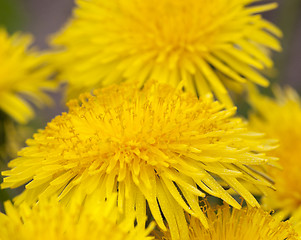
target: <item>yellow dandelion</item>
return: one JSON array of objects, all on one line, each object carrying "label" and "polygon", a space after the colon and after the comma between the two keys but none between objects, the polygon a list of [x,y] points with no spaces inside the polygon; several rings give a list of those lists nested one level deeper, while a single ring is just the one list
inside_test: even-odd
[{"label": "yellow dandelion", "polygon": [[61,78],[69,83],[68,95],[74,97],[80,92],[122,81],[134,82],[141,87],[148,79],[153,79],[176,86],[180,81],[184,81],[185,89],[202,96],[212,91],[219,100],[231,107],[232,103],[225,86],[226,82],[234,82],[243,83],[247,80],[262,86],[268,86],[268,81],[257,72],[261,69],[272,66],[272,61],[266,53],[266,49],[281,50],[277,37],[281,36],[281,32],[269,22],[263,19],[260,13],[276,8],[276,3],[254,5],[255,0],[147,0],[143,1],[131,0],[114,0],[110,1],[96,0],[76,0],[78,7],[74,10],[74,15],[67,27],[53,39],[52,43],[57,50],[62,51],[54,58],[61,70]]},{"label": "yellow dandelion", "polygon": [[273,151],[273,155],[279,157],[280,161],[279,162],[282,166],[283,169],[269,169],[270,174],[275,180],[275,187],[278,191],[269,191],[269,194],[263,198],[263,205],[268,209],[273,209],[278,210],[279,217],[284,219],[288,217],[293,216],[294,221],[300,225],[301,219],[301,184],[299,180],[301,164],[300,160],[301,152],[301,130],[299,126],[301,126],[301,102],[297,93],[291,88],[286,88],[284,91],[279,88],[275,91],[276,98],[274,99],[255,93],[251,94],[251,103],[256,111],[250,114],[250,122],[252,127],[259,131],[264,131],[268,137],[278,138],[281,146]]},{"label": "yellow dandelion", "polygon": [[144,226],[133,227],[134,219],[126,219],[120,220],[120,216],[113,202],[99,203],[91,205],[79,206],[75,208],[67,208],[53,199],[40,202],[32,208],[25,203],[17,207],[8,202],[5,203],[6,216],[0,212],[0,228],[1,226],[0,237],[1,240],[81,240],[85,239],[94,240],[149,240],[154,238],[148,236],[153,227],[150,225],[146,230]]},{"label": "yellow dandelion", "polygon": [[23,124],[33,117],[34,113],[32,107],[23,99],[26,99],[37,106],[41,106],[42,102],[49,103],[50,99],[41,89],[48,90],[55,88],[54,83],[50,82],[48,79],[51,73],[51,69],[45,66],[46,62],[45,58],[32,48],[28,48],[32,42],[32,36],[16,33],[11,36],[8,35],[5,29],[0,28],[0,107],[0,111],[2,111],[9,115],[17,121]]},{"label": "yellow dandelion", "polygon": [[[206,213],[207,211],[209,228],[205,229],[197,218],[189,217],[190,240],[295,240],[299,239],[296,233],[289,222],[278,222],[268,213],[258,208],[244,208],[239,210],[230,208],[226,203],[225,205],[214,208],[207,206]],[[169,232],[167,232],[158,238],[167,240],[171,239]]]},{"label": "yellow dandelion", "polygon": [[161,229],[166,229],[161,213],[162,212],[173,234],[174,239],[188,239],[188,230],[184,214],[185,211],[201,219],[202,223],[207,226],[206,219],[198,204],[199,197],[205,197],[205,192],[224,200],[236,208],[241,207],[219,183],[223,183],[246,199],[251,206],[258,206],[257,201],[239,180],[264,188],[272,184],[257,169],[266,164],[273,164],[275,158],[267,156],[265,152],[274,148],[269,140],[263,139],[262,135],[248,132],[247,126],[242,119],[234,117],[235,108],[224,110],[221,104],[213,101],[211,95],[200,99],[182,91],[182,84],[176,89],[170,86],[153,83],[145,86],[141,91],[134,85],[114,86],[95,91],[95,96],[88,94],[81,95],[80,102],[73,100],[69,102],[69,112],[57,117],[42,130],[35,134],[33,139],[27,141],[28,146],[19,152],[19,157],[9,163],[10,170],[1,173],[5,176],[2,188],[14,188],[26,183],[26,189],[16,200],[16,204],[25,201],[30,203],[56,194],[60,200],[69,203],[75,193],[82,192],[82,199],[94,201],[108,198],[117,191],[118,197],[117,204],[120,210],[130,217],[136,210],[138,223],[144,221],[147,203],[153,216]]}]

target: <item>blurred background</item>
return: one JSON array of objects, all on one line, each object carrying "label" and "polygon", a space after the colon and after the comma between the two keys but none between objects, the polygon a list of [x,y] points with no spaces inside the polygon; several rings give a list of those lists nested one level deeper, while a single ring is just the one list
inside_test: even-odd
[{"label": "blurred background", "polygon": [[[49,36],[59,30],[66,22],[72,14],[72,9],[75,4],[73,0],[0,0],[0,26],[7,28],[10,33],[17,31],[29,32],[35,36],[35,45],[42,49],[47,50],[47,40]],[[263,0],[262,3],[267,2],[278,2],[279,6],[278,9],[264,13],[264,17],[278,26],[283,32],[284,36],[281,40],[283,51],[279,53],[273,53],[273,56],[275,64],[274,69],[268,70],[266,73],[272,82],[277,82],[283,85],[290,85],[301,93],[301,0],[289,0],[269,1]],[[38,128],[44,128],[51,119],[66,109],[62,105],[62,91],[52,95],[56,101],[52,107],[47,109],[38,110],[35,119],[31,121],[29,125],[34,131]],[[0,190],[0,203],[10,197],[2,190]]]}]

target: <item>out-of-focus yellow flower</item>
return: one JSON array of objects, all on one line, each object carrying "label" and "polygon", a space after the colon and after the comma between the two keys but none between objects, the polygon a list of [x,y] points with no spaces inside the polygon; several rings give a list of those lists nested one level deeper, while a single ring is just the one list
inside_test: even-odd
[{"label": "out-of-focus yellow flower", "polygon": [[[215,209],[207,205],[206,210],[208,217],[209,228],[205,229],[202,225],[199,220],[193,217],[189,217],[190,240],[295,240],[299,239],[296,233],[289,222],[278,222],[268,213],[258,208],[244,208],[239,210],[235,209],[231,209],[228,205],[219,206]],[[168,232],[164,234],[162,233],[159,239],[170,239],[170,233]]]},{"label": "out-of-focus yellow flower", "polygon": [[161,213],[162,212],[171,230],[174,239],[188,239],[188,230],[184,214],[185,211],[197,217],[207,226],[206,218],[199,206],[198,199],[205,196],[205,192],[222,199],[237,208],[241,207],[220,184],[227,185],[243,197],[252,206],[258,205],[256,200],[240,181],[248,182],[264,189],[271,184],[259,173],[257,168],[274,162],[275,158],[266,156],[266,152],[273,148],[270,141],[262,138],[262,134],[255,134],[248,131],[247,126],[242,119],[233,117],[236,108],[224,110],[221,104],[212,100],[212,96],[207,96],[200,99],[182,91],[182,84],[176,89],[170,86],[156,83],[145,85],[142,91],[135,85],[112,86],[96,91],[94,96],[87,93],[80,96],[80,102],[73,100],[69,102],[69,112],[57,117],[42,130],[35,134],[33,139],[27,141],[28,146],[19,152],[19,157],[9,163],[11,170],[2,172],[5,177],[1,187],[13,188],[26,183],[26,190],[15,200],[18,205],[22,200],[30,203],[55,195],[63,201],[70,202],[75,192],[82,192],[82,199],[94,201],[107,198],[117,192],[118,196],[118,208],[131,216],[136,210],[138,222],[145,218],[147,202],[153,216],[160,228],[166,229]]},{"label": "out-of-focus yellow flower", "polygon": [[[255,110],[250,115],[250,125],[257,131],[261,131],[266,132],[267,137],[277,138],[279,141],[280,147],[273,151],[273,155],[279,157],[280,161],[279,162],[282,166],[283,169],[269,169],[270,174],[274,178],[276,191],[269,191],[269,194],[263,198],[263,206],[268,209],[278,210],[277,213],[278,217],[283,219],[292,216],[292,221],[299,226],[301,223],[301,184],[299,180],[300,176],[301,163],[300,159],[301,153],[301,103],[298,94],[291,88],[287,88],[284,90],[277,88],[275,92],[275,99],[260,95],[258,92],[252,92],[250,101]],[[301,234],[301,225],[299,231]]]},{"label": "out-of-focus yellow flower", "polygon": [[25,202],[17,207],[8,202],[5,203],[6,215],[0,212],[0,228],[1,226],[0,237],[1,240],[81,240],[85,239],[94,240],[149,240],[154,238],[148,236],[152,229],[151,224],[146,230],[144,225],[140,226],[134,227],[134,219],[126,219],[120,220],[120,215],[113,201],[102,203],[97,202],[91,205],[80,205],[68,208],[55,200],[55,199],[41,201],[31,208]]},{"label": "out-of-focus yellow flower", "polygon": [[40,55],[37,51],[28,47],[32,42],[32,37],[27,34],[27,35],[16,33],[9,37],[5,29],[0,28],[0,105],[0,109],[20,123],[26,123],[34,114],[32,107],[24,100],[26,99],[37,106],[40,106],[44,103],[48,103],[52,100],[41,90],[51,90],[55,87],[54,83],[49,81],[49,77],[51,74],[51,68],[47,67],[45,57]]},{"label": "out-of-focus yellow flower", "polygon": [[254,5],[255,0],[146,0],[142,1],[132,0],[76,0],[78,6],[75,10],[73,18],[64,30],[56,36],[52,42],[56,49],[62,51],[54,58],[61,70],[61,79],[68,81],[68,95],[74,97],[80,92],[85,91],[123,81],[134,82],[140,87],[149,79],[153,79],[176,86],[180,81],[184,81],[185,89],[202,96],[212,91],[220,101],[232,107],[232,102],[225,87],[225,81],[243,83],[247,80],[267,87],[268,81],[258,73],[258,69],[272,66],[272,62],[265,52],[269,48],[277,51],[281,49],[277,37],[281,36],[281,32],[269,22],[263,19],[260,13],[276,8],[276,3]]}]

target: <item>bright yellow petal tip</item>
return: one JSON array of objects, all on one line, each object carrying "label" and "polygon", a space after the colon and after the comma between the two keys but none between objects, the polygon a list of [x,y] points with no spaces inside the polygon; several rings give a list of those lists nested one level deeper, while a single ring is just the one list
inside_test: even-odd
[{"label": "bright yellow petal tip", "polygon": [[[214,208],[207,205],[206,208],[206,212],[208,216],[209,229],[205,229],[197,218],[189,217],[190,240],[296,240],[300,238],[297,235],[289,222],[277,222],[269,213],[265,212],[261,209],[255,208],[231,209],[228,204]],[[155,235],[159,235],[158,239],[164,239],[168,240],[171,239],[169,231],[165,234],[156,232]]]},{"label": "bright yellow petal tip", "polygon": [[48,103],[52,100],[41,90],[54,90],[55,84],[49,81],[49,77],[52,73],[50,68],[46,66],[46,60],[44,56],[40,56],[39,53],[32,48],[29,48],[32,42],[32,36],[23,34],[16,33],[11,36],[9,36],[5,29],[0,28],[0,106],[0,110],[11,116],[13,118],[20,123],[25,123],[34,116],[33,108],[24,100],[28,100],[35,105],[39,106],[44,103]]},{"label": "bright yellow petal tip", "polygon": [[[300,159],[301,153],[301,102],[297,93],[292,88],[288,87],[283,90],[278,87],[274,89],[275,94],[275,98],[271,98],[261,95],[257,92],[252,92],[250,101],[254,108],[254,110],[250,115],[250,124],[254,130],[266,132],[267,137],[270,137],[279,139],[279,147],[273,151],[273,155],[279,157],[282,169],[269,169],[270,174],[275,180],[275,187],[277,191],[269,191],[269,194],[263,198],[263,205],[268,209],[278,210],[277,213],[278,217],[285,219],[288,217],[292,216],[292,220],[299,226],[301,221],[301,190],[300,175],[301,163]],[[301,234],[301,225],[298,230]]]},{"label": "bright yellow petal tip", "polygon": [[0,237],[1,240],[82,240],[86,239],[93,240],[150,240],[154,238],[148,236],[153,227],[145,229],[144,225],[134,227],[134,219],[126,219],[120,220],[120,215],[117,208],[111,202],[96,203],[89,205],[80,205],[75,208],[67,208],[53,199],[49,200],[41,201],[31,208],[25,202],[17,207],[8,202],[5,203],[6,214],[0,213],[0,228],[1,226]]},{"label": "bright yellow petal tip", "polygon": [[259,4],[253,4],[256,0],[146,0],[142,1],[132,0],[114,0],[110,1],[96,0],[77,0],[77,7],[69,24],[53,38],[52,45],[59,52],[54,59],[61,71],[60,77],[68,82],[68,95],[74,97],[80,92],[122,81],[135,82],[139,87],[150,79],[176,86],[180,81],[184,81],[185,89],[202,96],[210,92],[214,93],[217,98],[228,106],[233,106],[225,86],[227,79],[241,84],[248,81],[265,86],[269,84],[267,79],[259,74],[258,70],[272,66],[272,61],[266,53],[266,49],[281,50],[277,37],[281,37],[281,32],[269,22],[263,19],[260,13],[277,7],[277,3]]},{"label": "bright yellow petal tip", "polygon": [[108,87],[94,92],[95,96],[88,94],[82,94],[79,103],[76,99],[69,102],[69,112],[57,117],[42,130],[35,134],[33,139],[27,141],[28,146],[19,152],[19,157],[9,163],[10,170],[1,173],[5,176],[2,188],[14,188],[26,183],[26,190],[15,200],[18,205],[22,200],[30,203],[55,195],[67,203],[71,201],[75,193],[83,193],[81,198],[91,202],[110,197],[113,194],[118,193],[118,207],[126,215],[132,216],[136,210],[138,222],[144,222],[147,203],[154,218],[161,228],[165,229],[162,213],[174,234],[174,239],[187,239],[188,233],[184,212],[185,211],[199,218],[206,227],[207,222],[198,202],[199,197],[203,197],[207,193],[222,199],[237,208],[241,207],[225,189],[232,188],[252,206],[258,206],[257,201],[244,186],[244,181],[263,189],[272,185],[260,172],[262,166],[273,163],[275,158],[266,156],[266,152],[274,148],[270,140],[264,139],[261,134],[255,134],[248,131],[247,126],[242,119],[234,117],[235,108],[224,110],[221,104],[213,101],[210,95],[199,99],[195,96],[182,91],[182,84],[176,89],[168,85],[149,83],[140,91],[135,84]]}]

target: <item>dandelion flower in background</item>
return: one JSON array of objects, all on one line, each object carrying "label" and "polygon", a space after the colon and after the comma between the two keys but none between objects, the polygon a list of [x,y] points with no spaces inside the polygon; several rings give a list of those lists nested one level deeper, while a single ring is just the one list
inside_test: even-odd
[{"label": "dandelion flower in background", "polygon": [[[299,239],[296,233],[289,222],[278,222],[268,213],[258,208],[244,208],[239,210],[235,209],[231,209],[228,204],[214,208],[207,206],[206,212],[208,216],[209,229],[205,229],[202,225],[199,220],[193,217],[189,217],[190,240],[257,240],[295,240]],[[168,232],[159,237],[159,239],[171,239]]]},{"label": "dandelion flower in background", "polygon": [[221,104],[212,100],[212,96],[207,96],[200,99],[193,95],[182,91],[182,84],[176,89],[168,85],[149,83],[140,91],[134,83],[104,88],[95,92],[95,96],[88,94],[81,95],[80,102],[73,100],[68,103],[69,112],[57,117],[42,130],[35,134],[33,139],[27,141],[28,146],[19,152],[19,157],[9,163],[10,170],[1,173],[5,176],[2,188],[14,188],[26,183],[26,189],[16,200],[16,205],[24,201],[29,203],[55,195],[62,201],[67,203],[71,201],[75,193],[81,197],[76,197],[80,202],[82,198],[92,202],[109,198],[113,194],[118,193],[117,207],[127,216],[132,216],[136,210],[138,222],[144,222],[147,203],[154,218],[161,229],[166,229],[161,213],[163,214],[171,230],[174,239],[188,239],[188,230],[184,213],[185,211],[199,218],[203,224],[207,226],[206,218],[197,201],[207,193],[222,199],[237,208],[241,207],[220,184],[226,185],[236,191],[252,206],[258,206],[257,202],[240,181],[251,183],[260,188],[270,187],[271,183],[259,173],[257,168],[274,162],[275,158],[267,156],[266,152],[274,148],[270,141],[262,138],[262,134],[248,133],[247,126],[242,119],[234,117],[235,108],[224,110]]},{"label": "dandelion flower in background", "polygon": [[55,86],[54,83],[50,82],[48,79],[51,73],[51,69],[45,66],[46,62],[43,56],[39,56],[38,52],[32,48],[28,48],[32,42],[32,36],[23,34],[16,33],[11,36],[9,36],[5,29],[0,28],[0,106],[0,110],[7,114],[20,123],[25,123],[34,116],[33,108],[24,100],[26,99],[37,106],[41,106],[42,103],[50,103],[50,98],[41,90],[53,90]]},{"label": "dandelion flower in background", "polygon": [[55,50],[61,51],[54,57],[61,72],[60,78],[68,82],[68,96],[77,97],[78,93],[105,86],[123,81],[134,82],[140,87],[147,81],[153,79],[176,86],[180,81],[184,81],[185,89],[202,96],[212,91],[217,98],[228,106],[233,106],[225,86],[226,82],[242,84],[247,81],[265,86],[270,83],[257,71],[272,66],[272,62],[266,53],[266,49],[280,50],[281,48],[277,39],[281,34],[277,27],[262,18],[260,13],[276,8],[276,3],[249,5],[258,1],[252,0],[159,0],[114,0],[110,1],[96,0],[77,0],[77,5],[70,23],[51,40]]},{"label": "dandelion flower in background", "polygon": [[32,208],[25,203],[17,207],[8,202],[5,203],[6,215],[0,212],[0,228],[1,226],[0,237],[1,240],[80,240],[86,239],[97,240],[148,240],[154,239],[146,236],[153,230],[151,224],[146,230],[144,225],[135,227],[130,221],[134,222],[134,219],[128,219],[120,221],[117,209],[112,203],[95,203],[92,205],[79,206],[75,208],[67,208],[53,199],[49,200],[41,201]]},{"label": "dandelion flower in background", "polygon": [[269,169],[269,172],[275,181],[275,187],[277,191],[270,191],[268,195],[263,198],[263,206],[269,209],[273,209],[278,210],[277,215],[281,218],[285,219],[292,216],[291,220],[296,224],[296,228],[301,234],[301,190],[300,175],[301,163],[300,159],[301,153],[301,102],[297,93],[291,88],[286,88],[284,91],[279,88],[275,90],[275,99],[260,95],[258,92],[252,92],[250,101],[255,110],[250,115],[250,123],[253,129],[266,132],[267,137],[278,138],[279,140],[280,147],[273,151],[273,155],[279,157],[280,161],[279,162],[282,166],[283,169]]}]

